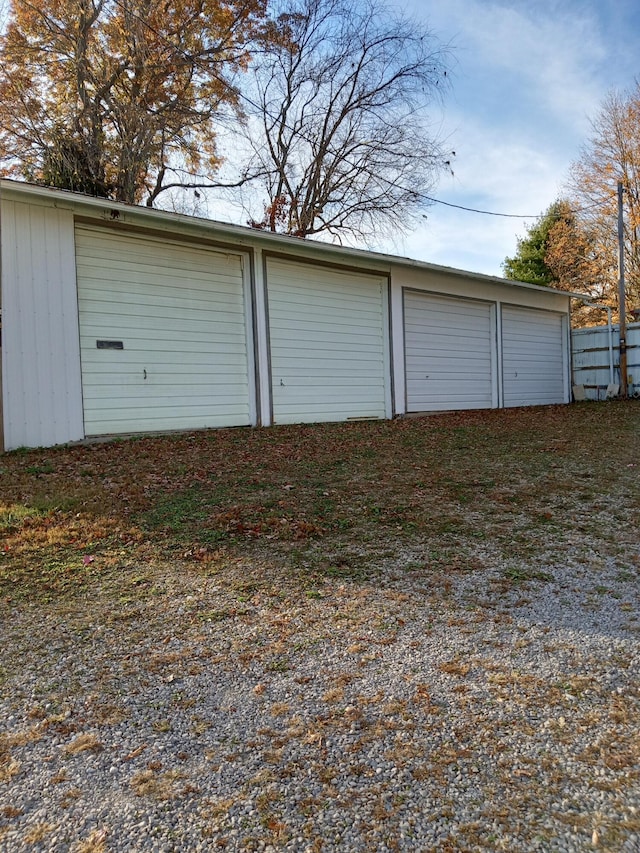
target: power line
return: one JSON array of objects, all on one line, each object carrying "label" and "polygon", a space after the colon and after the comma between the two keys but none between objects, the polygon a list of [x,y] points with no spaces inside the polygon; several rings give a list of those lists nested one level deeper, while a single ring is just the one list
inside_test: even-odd
[{"label": "power line", "polygon": [[[540,219],[545,214],[513,214],[489,211],[464,206],[448,202],[428,196],[421,193],[417,193],[423,198],[431,202],[473,213],[497,217],[524,219]],[[601,201],[585,207],[573,209],[569,209],[568,213],[575,214],[590,210],[605,204],[605,202]],[[556,218],[562,218],[565,214],[560,213],[552,215]]]},{"label": "power line", "polygon": [[428,196],[424,194],[420,194],[422,198],[434,203],[461,210],[478,214],[498,217],[524,219],[535,218],[539,218],[540,214],[533,215],[517,214],[511,214],[484,210],[472,208],[448,202]]},{"label": "power line", "polygon": [[[419,191],[411,190],[394,181],[389,180],[382,175],[377,175],[378,179],[406,193],[411,193],[416,197],[432,203],[476,214],[503,218],[526,219],[539,219],[545,214],[513,214],[483,210],[460,205],[435,198]],[[132,9],[128,9],[121,0],[112,0],[123,12],[130,15],[141,23],[159,39],[183,56],[187,60],[204,69],[204,64],[197,58],[183,49],[157,30],[144,18]],[[234,96],[242,100],[260,112],[265,111],[263,106],[257,103],[246,94],[219,75],[214,74],[215,79],[232,92]],[[571,209],[567,212],[574,214],[595,208],[604,204],[606,202],[599,202],[584,208]],[[298,132],[284,123],[286,128],[294,132]],[[3,8],[4,2],[0,0],[0,12]],[[277,120],[274,116],[266,113],[270,119]],[[206,71],[211,73],[212,69],[206,66]],[[563,214],[556,214],[557,218],[562,218]],[[313,141],[303,136],[306,142]]]},{"label": "power line", "polygon": [[[497,212],[473,208],[441,200],[417,191],[412,191],[397,182],[389,180],[382,175],[377,175],[378,179],[383,181],[389,185],[407,193],[411,192],[414,196],[433,203],[477,214],[503,218],[526,219],[539,219],[545,214],[516,214]],[[122,0],[114,0],[115,4],[147,27],[155,36],[182,55],[186,60],[194,62],[202,68],[202,64],[198,59],[181,48],[155,29],[149,22],[133,10],[127,10]],[[236,98],[244,101],[260,113],[265,108],[256,102],[238,88],[232,85],[226,80],[218,75],[213,75],[216,79],[230,90]],[[590,206],[569,210],[569,214],[577,214],[605,204],[605,202],[597,202]],[[298,132],[285,123],[285,127],[293,132]],[[313,141],[300,133],[307,143]],[[276,117],[266,113],[271,120],[277,121]],[[562,218],[563,214],[557,214],[555,218]],[[205,69],[211,73],[210,68]]]},{"label": "power line", "polygon": [[[497,212],[478,209],[456,204],[432,197],[418,191],[410,191],[405,187],[378,174],[378,179],[404,192],[412,192],[414,196],[433,203],[477,214],[503,218],[526,219],[540,219],[543,214],[516,214]],[[115,4],[143,24],[158,38],[178,52],[186,59],[202,67],[202,65],[198,59],[181,48],[155,29],[150,23],[136,12],[126,8],[121,0],[114,0]],[[262,112],[264,108],[239,89],[235,87],[218,75],[214,75],[217,80],[225,86],[238,98],[244,101],[258,111]],[[577,214],[602,205],[606,202],[599,202],[584,208],[570,209],[568,213]],[[293,132],[298,132],[293,128],[289,127],[285,122],[285,127]],[[267,113],[269,118],[276,121],[275,117]],[[563,214],[557,214],[556,218],[562,218]],[[306,142],[313,141],[303,136]],[[205,69],[210,72],[210,68]]]}]

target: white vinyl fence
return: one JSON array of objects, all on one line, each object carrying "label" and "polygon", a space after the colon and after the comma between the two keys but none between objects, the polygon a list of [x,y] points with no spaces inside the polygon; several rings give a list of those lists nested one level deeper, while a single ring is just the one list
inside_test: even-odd
[{"label": "white vinyl fence", "polygon": [[[572,363],[574,394],[576,398],[583,393],[587,400],[606,400],[609,387],[620,385],[619,358],[619,328],[617,324],[610,326],[592,327],[572,330]],[[627,325],[627,362],[628,392],[630,396],[640,397],[640,323]]]}]

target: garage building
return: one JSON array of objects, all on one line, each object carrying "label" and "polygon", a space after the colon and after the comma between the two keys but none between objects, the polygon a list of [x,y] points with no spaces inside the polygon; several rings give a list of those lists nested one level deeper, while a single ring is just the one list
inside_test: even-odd
[{"label": "garage building", "polygon": [[0,183],[0,239],[2,330],[2,436],[5,449],[62,444],[96,436],[221,427],[387,418],[412,413],[570,402],[569,293],[371,252],[349,249],[2,179]]}]

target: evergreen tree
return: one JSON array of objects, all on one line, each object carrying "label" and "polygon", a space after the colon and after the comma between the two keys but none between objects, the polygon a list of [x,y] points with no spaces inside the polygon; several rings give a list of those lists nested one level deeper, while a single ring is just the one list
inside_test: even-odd
[{"label": "evergreen tree", "polygon": [[517,247],[516,254],[512,257],[507,257],[502,265],[505,277],[512,280],[516,280],[538,285],[548,286],[554,284],[554,275],[546,260],[547,250],[549,245],[550,233],[556,224],[567,215],[568,209],[567,203],[559,200],[549,206],[534,224],[528,227],[526,235],[517,239]]},{"label": "evergreen tree", "polygon": [[[553,203],[527,231],[527,236],[518,239],[517,254],[504,260],[503,269],[507,278],[586,295],[594,302],[610,303],[602,254],[598,248],[598,242],[589,227],[573,209],[568,201],[560,199]],[[575,299],[572,305],[572,323],[577,327],[595,325],[603,321],[604,313]]]}]

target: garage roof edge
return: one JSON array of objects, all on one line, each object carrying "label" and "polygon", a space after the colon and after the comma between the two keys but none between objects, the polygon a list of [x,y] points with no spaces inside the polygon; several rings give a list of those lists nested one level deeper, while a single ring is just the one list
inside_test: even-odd
[{"label": "garage roof edge", "polygon": [[242,244],[257,243],[275,250],[279,248],[299,249],[318,252],[339,258],[351,258],[372,263],[400,266],[455,276],[462,276],[485,282],[555,294],[580,299],[589,299],[586,294],[571,292],[461,269],[365,249],[341,246],[317,240],[304,239],[200,217],[104,199],[78,193],[7,179],[0,179],[0,192],[38,198],[52,202],[55,206],[75,210],[84,208],[102,212],[113,211],[147,219],[165,228],[180,225],[202,229],[239,240]]}]

